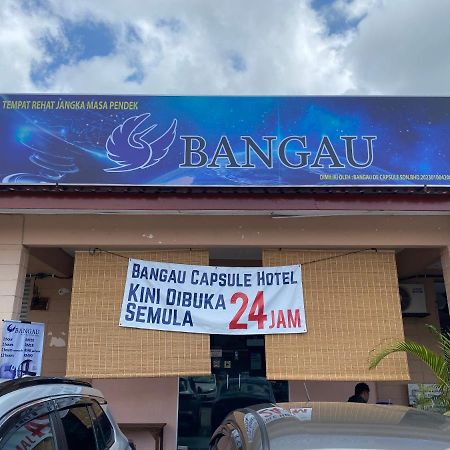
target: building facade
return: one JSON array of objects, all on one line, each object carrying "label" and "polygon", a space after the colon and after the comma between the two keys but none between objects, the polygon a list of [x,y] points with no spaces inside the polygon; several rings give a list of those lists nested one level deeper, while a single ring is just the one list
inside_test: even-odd
[{"label": "building facade", "polygon": [[[267,162],[269,153],[263,153],[261,139],[257,145],[247,132],[247,157],[240,161],[240,168],[226,167],[234,164],[227,142],[233,142],[231,138],[207,147],[211,133],[202,141],[200,134],[176,134],[190,152],[179,165],[198,164],[207,156],[209,167],[203,180],[218,174],[217,184],[223,182],[221,171],[246,170],[243,178],[218,188],[211,177],[204,186],[193,186],[183,172],[164,185],[94,183],[87,167],[79,165],[78,172],[88,174],[88,183],[49,180],[61,160],[66,140],[48,144],[55,152],[43,156],[42,146],[56,137],[48,132],[32,146],[25,138],[18,138],[19,146],[28,148],[27,160],[45,166],[45,171],[5,169],[0,192],[0,289],[2,319],[26,320],[45,323],[46,337],[43,360],[43,375],[71,376],[90,380],[104,392],[119,423],[141,448],[152,448],[153,439],[147,428],[136,429],[136,424],[164,424],[164,448],[203,448],[212,423],[215,403],[220,395],[218,386],[207,385],[211,380],[253,377],[269,379],[278,399],[346,401],[358,381],[369,382],[372,402],[408,404],[408,384],[434,383],[433,375],[421,364],[400,354],[387,358],[376,370],[369,370],[369,359],[379,349],[403,337],[434,346],[426,323],[446,329],[449,320],[444,286],[450,282],[450,247],[449,199],[445,181],[432,186],[400,183],[395,185],[318,185],[265,185],[245,187],[257,158]],[[128,257],[154,261],[211,266],[255,267],[301,264],[308,333],[259,337],[220,336],[119,328],[118,324]],[[356,166],[382,150],[382,136],[362,139],[367,158],[349,151],[353,127],[341,122],[344,147],[335,155],[320,129],[316,155],[307,164],[328,166],[315,168],[321,181],[334,174],[331,169],[345,158]],[[109,153],[126,126],[125,121],[97,139]],[[171,147],[178,123],[166,111],[165,148]],[[297,153],[288,153],[287,139],[292,133],[278,140],[286,146],[277,156],[292,164]],[[190,99],[204,112],[204,102],[214,107],[215,99]],[[410,296],[401,305],[399,287]],[[124,117],[144,118],[139,114],[121,111]],[[78,160],[71,152],[72,161],[64,160],[66,168]],[[182,430],[185,423],[195,423],[195,427]],[[305,147],[300,134],[295,141]],[[195,418],[182,414],[197,411]],[[110,157],[108,163],[124,164]],[[146,162],[139,161],[141,175]],[[311,100],[293,99],[297,103]]]}]

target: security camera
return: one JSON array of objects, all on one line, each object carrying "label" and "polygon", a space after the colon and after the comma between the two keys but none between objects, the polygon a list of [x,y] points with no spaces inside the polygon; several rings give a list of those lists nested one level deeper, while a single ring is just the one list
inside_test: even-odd
[{"label": "security camera", "polygon": [[65,288],[61,288],[58,290],[58,294],[61,296],[69,293],[70,291],[69,289]]}]

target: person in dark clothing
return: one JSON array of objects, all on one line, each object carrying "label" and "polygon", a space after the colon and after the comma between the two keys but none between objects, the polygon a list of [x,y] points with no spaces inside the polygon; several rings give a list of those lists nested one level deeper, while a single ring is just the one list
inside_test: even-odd
[{"label": "person in dark clothing", "polygon": [[348,399],[348,402],[363,403],[367,403],[369,399],[370,391],[369,386],[365,383],[358,383],[355,387],[355,394]]}]

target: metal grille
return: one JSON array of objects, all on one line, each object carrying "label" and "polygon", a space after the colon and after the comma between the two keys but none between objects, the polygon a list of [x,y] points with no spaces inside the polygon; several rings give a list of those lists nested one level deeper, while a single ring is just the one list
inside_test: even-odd
[{"label": "metal grille", "polygon": [[33,293],[34,283],[34,278],[32,277],[26,277],[25,279],[23,292],[22,299],[20,315],[20,320],[27,320],[29,309],[30,311],[30,304]]}]

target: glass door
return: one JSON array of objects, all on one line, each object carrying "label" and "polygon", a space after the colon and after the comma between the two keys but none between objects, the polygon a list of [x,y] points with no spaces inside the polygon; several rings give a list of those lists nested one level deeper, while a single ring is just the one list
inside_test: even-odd
[{"label": "glass door", "polygon": [[264,336],[245,336],[211,335],[211,376],[181,377],[179,381],[178,443],[178,449],[183,450],[207,450],[210,436],[227,414],[235,409],[257,404],[272,403],[276,401],[288,401],[288,386],[286,381],[278,382],[268,381],[265,377],[266,373]]}]

